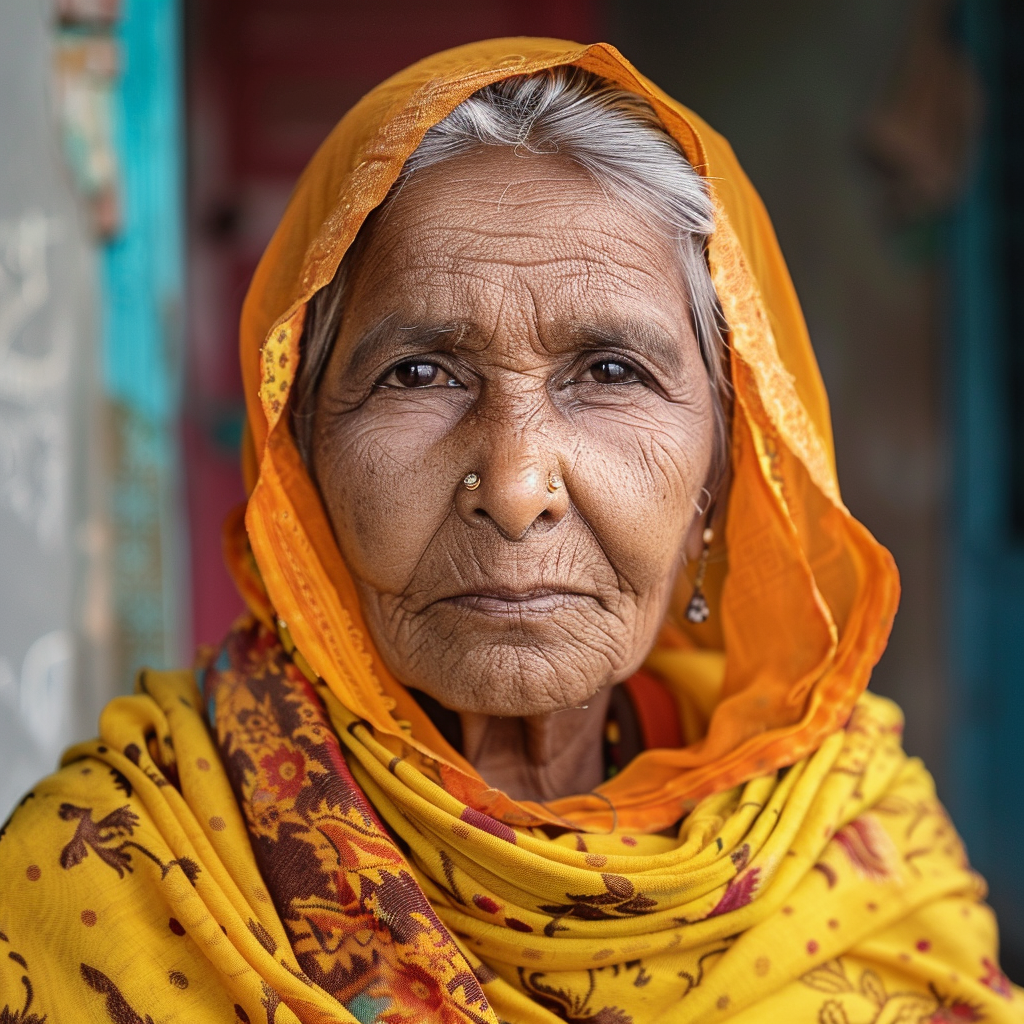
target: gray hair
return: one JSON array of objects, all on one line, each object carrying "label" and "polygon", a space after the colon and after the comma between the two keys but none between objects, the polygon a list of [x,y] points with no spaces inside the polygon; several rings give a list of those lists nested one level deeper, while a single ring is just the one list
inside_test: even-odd
[{"label": "gray hair", "polygon": [[[713,491],[723,476],[727,460],[726,404],[730,395],[725,367],[724,322],[707,261],[707,246],[714,227],[714,208],[704,179],[696,172],[646,100],[578,67],[559,67],[530,75],[512,77],[481,89],[457,106],[448,116],[428,130],[379,209],[384,211],[416,172],[488,145],[536,154],[557,154],[583,168],[601,188],[650,218],[663,229],[674,244],[689,293],[692,324],[713,393],[715,444],[709,486]],[[331,283],[312,298],[307,311],[300,366],[293,399],[292,427],[303,457],[308,465],[317,386],[340,328],[347,280],[359,248],[357,236]]]}]

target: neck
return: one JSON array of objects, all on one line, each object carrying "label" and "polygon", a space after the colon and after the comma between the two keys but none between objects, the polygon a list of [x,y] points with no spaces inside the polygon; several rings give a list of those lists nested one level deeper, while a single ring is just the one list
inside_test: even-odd
[{"label": "neck", "polygon": [[603,735],[611,693],[611,687],[606,687],[588,699],[586,708],[573,708],[541,716],[506,718],[460,712],[464,755],[491,787],[502,790],[514,799],[543,801],[594,790],[604,779]]}]

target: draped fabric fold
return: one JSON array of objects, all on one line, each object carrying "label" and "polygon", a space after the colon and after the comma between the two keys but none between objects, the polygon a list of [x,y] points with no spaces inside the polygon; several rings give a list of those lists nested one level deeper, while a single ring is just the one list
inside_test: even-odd
[{"label": "draped fabric fold", "polygon": [[15,1021],[188,1022],[498,1022],[628,1024],[650,1021],[937,1022],[1022,1020],[1022,998],[996,966],[994,919],[923,767],[900,751],[901,717],[891,702],[865,694],[846,725],[805,760],[703,799],[671,835],[510,827],[447,794],[439,781],[386,748],[322,683],[307,677],[277,635],[253,620],[240,624],[198,685],[192,673],[145,673],[138,696],[116,700],[102,718],[100,739],[70,750],[63,770],[34,788],[0,842],[5,889],[0,928],[0,1019]]},{"label": "draped fabric fold", "polygon": [[[864,692],[897,610],[898,581],[891,557],[841,503],[826,400],[801,312],[766,213],[725,140],[632,68],[611,45],[519,38],[478,43],[426,58],[374,89],[343,118],[306,169],[255,275],[241,318],[241,356],[249,414],[244,459],[250,500],[225,526],[225,556],[250,610],[197,673],[143,673],[138,692],[107,707],[97,740],[69,750],[61,771],[32,789],[0,837],[0,1022],[415,1022],[643,1024],[657,1020],[861,1024],[1024,1020],[1024,1001],[998,968],[994,919],[925,769],[900,750],[901,716],[893,704]],[[685,577],[645,668],[676,701],[682,747],[647,749],[593,792],[542,803],[515,800],[487,784],[386,669],[363,625],[354,586],[290,430],[288,410],[308,300],[331,280],[364,219],[383,199],[425,132],[477,89],[508,76],[575,64],[646,98],[708,185],[717,215],[707,257],[727,325],[732,399],[728,509],[706,583],[712,617],[694,626],[682,614],[692,590]]]}]

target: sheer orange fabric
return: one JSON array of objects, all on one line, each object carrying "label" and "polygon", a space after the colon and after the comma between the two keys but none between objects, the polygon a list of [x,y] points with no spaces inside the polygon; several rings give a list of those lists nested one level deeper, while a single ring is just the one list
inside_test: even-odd
[{"label": "sheer orange fabric", "polygon": [[[724,139],[637,72],[613,47],[524,38],[471,44],[422,60],[374,89],[345,116],[311,161],[255,274],[242,316],[241,354],[248,405],[247,476],[251,492],[244,524],[270,604],[252,598],[265,617],[271,608],[286,622],[300,653],[346,707],[369,723],[382,740],[409,743],[426,758],[440,757],[447,786],[469,804],[514,824],[566,818],[581,827],[606,827],[612,807],[621,826],[657,832],[675,820],[699,798],[803,758],[847,719],[885,645],[899,595],[892,557],[842,505],[835,471],[827,402],[800,309],[766,212]],[[694,628],[679,614],[690,594],[682,592],[648,665],[677,692],[690,744],[680,749],[647,751],[596,793],[566,798],[547,805],[516,804],[488,787],[445,741],[380,661],[362,624],[357,599],[319,499],[291,437],[286,409],[297,368],[306,302],[331,279],[365,217],[380,203],[426,131],[471,93],[501,78],[571,63],[645,96],[711,188],[718,216],[708,260],[728,324],[734,403],[730,497],[711,622]],[[236,519],[229,526],[229,549],[246,593],[257,592]]]}]

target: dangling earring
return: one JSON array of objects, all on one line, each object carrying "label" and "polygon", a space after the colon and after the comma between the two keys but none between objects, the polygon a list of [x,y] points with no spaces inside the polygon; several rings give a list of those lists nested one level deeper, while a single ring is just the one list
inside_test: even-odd
[{"label": "dangling earring", "polygon": [[702,535],[702,548],[694,581],[693,593],[685,611],[685,616],[688,621],[695,624],[700,624],[707,620],[710,614],[710,609],[706,598],[703,592],[703,587],[707,566],[710,545],[714,539],[714,531],[710,524],[713,520],[714,510],[713,505],[709,501],[707,522]]}]

